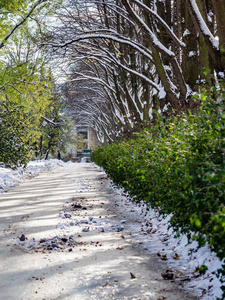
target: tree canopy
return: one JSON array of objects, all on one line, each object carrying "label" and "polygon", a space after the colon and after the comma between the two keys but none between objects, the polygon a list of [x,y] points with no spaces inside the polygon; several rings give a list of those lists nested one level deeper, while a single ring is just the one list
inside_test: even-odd
[{"label": "tree canopy", "polygon": [[[36,43],[39,32],[38,22],[42,22],[42,26],[45,26],[46,18],[46,14],[50,15],[53,5],[49,6],[44,4],[45,1],[29,1],[1,2],[0,14],[2,31],[1,30],[0,55],[0,132],[1,136],[0,153],[0,161],[4,162],[7,166],[13,167],[26,165],[27,161],[31,158],[35,149],[36,155],[43,154],[47,155],[48,151],[64,146],[59,142],[60,138],[59,133],[63,134],[62,129],[68,123],[62,114],[63,110],[63,105],[62,100],[56,91],[55,80],[50,67],[48,58]],[[57,128],[58,133],[54,134],[58,137],[58,141],[53,140],[53,135],[48,135],[45,133],[49,123],[51,123],[51,127]]]},{"label": "tree canopy", "polygon": [[[214,1],[210,0],[198,1],[193,0],[187,1],[141,1],[137,0],[83,1],[68,1],[58,11],[58,24],[48,28],[50,34],[42,40],[42,45],[48,47],[53,54],[63,56],[67,65],[66,72],[68,76],[67,89],[70,95],[68,99],[72,106],[80,107],[80,103],[84,102],[83,113],[87,116],[86,121],[91,123],[101,136],[108,140],[129,132],[140,125],[142,121],[151,122],[157,113],[170,114],[196,109],[200,104],[192,100],[191,96],[194,92],[198,92],[201,84],[207,84],[213,80],[224,78],[225,56],[225,50],[224,38],[225,34],[224,23],[225,10],[223,1]],[[82,95],[79,99],[71,97],[74,90]],[[77,109],[81,117],[83,110]],[[99,100],[93,102],[93,98]]]},{"label": "tree canopy", "polygon": [[[167,116],[198,109],[200,103],[191,97],[200,90],[201,85],[217,84],[224,79],[225,57],[225,30],[224,26],[225,8],[224,1],[204,0],[171,1],[121,0],[61,0],[48,1],[40,0],[33,1],[20,0],[12,2],[2,0],[0,8],[0,23],[2,29],[0,39],[1,105],[16,106],[23,110],[29,120],[33,138],[25,134],[31,144],[42,136],[39,126],[43,118],[48,112],[56,85],[66,103],[67,109],[76,124],[85,124],[94,128],[101,142],[114,141],[123,136],[130,136],[144,126],[153,124],[159,113]],[[54,77],[62,80],[55,83]]]}]

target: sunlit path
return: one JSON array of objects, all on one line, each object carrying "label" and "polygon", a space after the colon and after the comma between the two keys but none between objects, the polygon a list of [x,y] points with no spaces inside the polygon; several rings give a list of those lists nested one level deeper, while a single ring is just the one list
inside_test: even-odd
[{"label": "sunlit path", "polygon": [[[131,236],[123,221],[123,216],[119,214],[115,205],[113,191],[104,173],[92,164],[66,164],[51,173],[42,174],[32,180],[26,181],[7,193],[0,195],[0,219],[1,225],[0,250],[0,299],[15,300],[40,299],[44,300],[68,299],[72,300],[83,299],[173,299],[196,299],[178,288],[177,284],[162,279],[161,275],[162,267],[156,258],[156,254],[146,255],[139,249],[133,246]],[[27,238],[24,242],[19,240],[22,234]],[[57,245],[53,244],[51,238],[55,238]],[[65,242],[69,237],[73,239]],[[64,238],[63,242],[58,238]]]}]

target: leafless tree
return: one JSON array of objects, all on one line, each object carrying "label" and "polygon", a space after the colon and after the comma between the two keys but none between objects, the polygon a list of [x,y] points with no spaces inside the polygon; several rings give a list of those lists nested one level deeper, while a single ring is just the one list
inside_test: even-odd
[{"label": "leafless tree", "polygon": [[[211,78],[215,71],[221,78],[224,73],[224,28],[222,19],[225,15],[224,5],[221,0],[221,12],[216,1],[210,0],[199,1],[193,0],[177,1],[115,0],[69,0],[58,10],[57,21],[42,40],[42,45],[49,47],[54,55],[64,57],[64,62],[67,66],[67,72],[70,77],[67,84],[69,89],[74,93],[78,90],[79,99],[70,95],[69,100],[76,108],[77,115],[103,132],[107,139],[113,139],[117,136],[130,133],[141,125],[142,121],[151,121],[158,112],[167,113],[185,111],[193,108],[195,104],[190,97],[193,91],[197,91],[200,83]],[[204,70],[209,69],[208,74]]]}]

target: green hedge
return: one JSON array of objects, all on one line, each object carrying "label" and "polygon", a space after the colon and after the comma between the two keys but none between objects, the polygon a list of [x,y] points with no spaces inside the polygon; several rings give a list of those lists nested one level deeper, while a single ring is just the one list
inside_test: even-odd
[{"label": "green hedge", "polygon": [[98,148],[92,155],[92,160],[104,168],[106,172],[116,184],[124,188],[132,196],[136,196],[137,201],[143,200],[154,208],[158,208],[161,214],[172,214],[171,225],[177,233],[184,233],[189,237],[196,239],[201,247],[207,241],[221,260],[225,257],[225,200],[224,196],[225,186],[225,89],[213,88],[207,92],[201,94],[202,106],[195,114],[189,113],[169,120],[159,116],[155,127],[140,134],[136,134],[133,140],[125,140]]}]

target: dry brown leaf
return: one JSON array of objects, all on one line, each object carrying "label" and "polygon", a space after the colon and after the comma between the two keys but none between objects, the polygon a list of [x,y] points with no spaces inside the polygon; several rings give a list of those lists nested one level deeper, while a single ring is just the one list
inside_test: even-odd
[{"label": "dry brown leaf", "polygon": [[168,260],[167,257],[167,256],[168,255],[164,254],[160,257],[162,261],[163,260]]},{"label": "dry brown leaf", "polygon": [[173,274],[170,270],[168,270],[164,273],[161,273],[161,277],[162,276],[164,280],[172,280],[174,276],[174,272]]},{"label": "dry brown leaf", "polygon": [[135,279],[137,277],[132,273],[130,271],[131,279]]},{"label": "dry brown leaf", "polygon": [[161,257],[161,260],[165,260],[164,261],[168,260],[167,257]]},{"label": "dry brown leaf", "polygon": [[175,255],[174,254],[173,259],[178,260],[180,258],[178,254],[176,252]]},{"label": "dry brown leaf", "polygon": [[106,283],[101,286],[103,287],[107,287],[109,283],[107,281]]},{"label": "dry brown leaf", "polygon": [[205,295],[206,295],[206,291],[205,288],[202,292],[202,296]]}]

